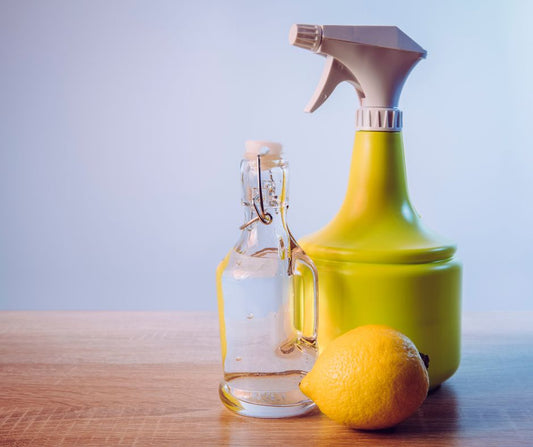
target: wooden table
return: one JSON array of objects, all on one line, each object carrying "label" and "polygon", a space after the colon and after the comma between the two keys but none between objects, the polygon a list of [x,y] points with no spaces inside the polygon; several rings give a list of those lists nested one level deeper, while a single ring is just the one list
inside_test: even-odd
[{"label": "wooden table", "polygon": [[163,446],[229,445],[242,446],[336,446],[370,445],[439,446],[448,445],[489,446],[533,445],[533,313],[491,313],[469,314],[464,318],[463,358],[461,367],[454,377],[430,396],[416,414],[394,429],[381,432],[361,432],[344,428],[317,412],[308,417],[279,420],[260,420],[234,415],[219,402],[217,387],[221,375],[217,316],[212,313],[93,312],[0,312],[0,446]]}]

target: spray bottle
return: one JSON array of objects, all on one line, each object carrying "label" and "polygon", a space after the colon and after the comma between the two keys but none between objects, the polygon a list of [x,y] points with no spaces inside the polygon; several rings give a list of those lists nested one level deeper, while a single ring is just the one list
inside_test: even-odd
[{"label": "spray bottle", "polygon": [[398,28],[385,26],[341,26],[293,25],[289,37],[290,43],[326,57],[326,66],[314,95],[305,110],[311,113],[327,100],[337,85],[344,81],[354,86],[361,103],[356,113],[356,130],[347,194],[339,212],[329,224],[319,231],[300,240],[300,245],[313,260],[319,272],[319,292],[320,296],[318,342],[321,351],[335,337],[357,326],[369,323],[390,325],[410,337],[419,349],[430,356],[429,372],[431,388],[435,388],[452,375],[460,363],[460,341],[461,264],[454,256],[457,246],[426,228],[410,202],[407,189],[402,136],[402,112],[398,107],[401,90],[410,71],[426,55],[426,51]]}]

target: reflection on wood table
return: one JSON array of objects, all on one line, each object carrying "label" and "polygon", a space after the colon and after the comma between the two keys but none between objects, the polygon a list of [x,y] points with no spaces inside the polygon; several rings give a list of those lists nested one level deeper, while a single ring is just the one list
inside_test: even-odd
[{"label": "reflection on wood table", "polygon": [[445,446],[452,445],[491,446],[533,445],[533,313],[468,313],[464,319],[462,364],[456,375],[430,396],[416,414],[394,429],[378,432],[362,432],[344,428],[317,412],[307,417],[279,420],[260,420],[234,415],[219,402],[217,388],[221,373],[217,317],[215,313],[155,312],[0,312],[0,446],[147,446],[197,446],[267,446],[271,445],[340,446],[364,445]]}]

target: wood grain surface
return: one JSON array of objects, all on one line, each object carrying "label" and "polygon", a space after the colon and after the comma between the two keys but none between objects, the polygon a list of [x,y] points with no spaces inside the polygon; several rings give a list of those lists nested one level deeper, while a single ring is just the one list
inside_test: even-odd
[{"label": "wood grain surface", "polygon": [[490,313],[468,314],[464,320],[462,365],[456,375],[430,396],[414,416],[393,429],[379,432],[364,432],[347,429],[329,420],[318,412],[306,417],[280,420],[260,420],[234,415],[219,402],[217,388],[221,373],[217,316],[212,313],[61,312],[0,312],[0,446],[227,446],[357,446],[500,446],[533,445],[533,313]]}]

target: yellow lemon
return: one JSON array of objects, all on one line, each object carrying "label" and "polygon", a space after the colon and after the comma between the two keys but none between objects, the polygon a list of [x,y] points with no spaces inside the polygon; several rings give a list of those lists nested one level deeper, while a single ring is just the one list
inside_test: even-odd
[{"label": "yellow lemon", "polygon": [[301,391],[314,401],[322,412],[332,419],[353,428],[362,429],[381,429],[394,426],[414,413],[426,398],[429,386],[429,379],[425,362],[410,339],[394,329],[384,325],[366,325],[354,329],[342,335],[331,342],[320,356],[312,369],[300,384]]}]

